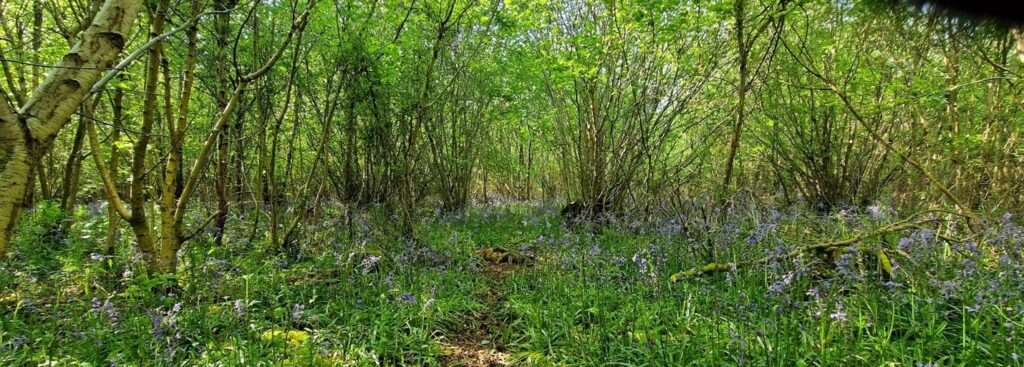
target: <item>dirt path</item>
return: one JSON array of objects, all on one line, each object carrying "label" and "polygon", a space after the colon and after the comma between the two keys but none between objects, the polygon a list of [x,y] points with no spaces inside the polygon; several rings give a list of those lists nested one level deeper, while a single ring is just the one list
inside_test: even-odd
[{"label": "dirt path", "polygon": [[481,312],[466,316],[465,323],[467,331],[456,335],[450,335],[447,340],[442,342],[442,357],[440,361],[440,366],[489,367],[511,365],[509,361],[511,355],[505,348],[498,339],[508,320],[504,312],[506,299],[500,290],[501,284],[504,279],[517,271],[521,271],[526,266],[506,263],[489,264],[480,274],[486,279],[487,289],[478,296],[484,306]]}]

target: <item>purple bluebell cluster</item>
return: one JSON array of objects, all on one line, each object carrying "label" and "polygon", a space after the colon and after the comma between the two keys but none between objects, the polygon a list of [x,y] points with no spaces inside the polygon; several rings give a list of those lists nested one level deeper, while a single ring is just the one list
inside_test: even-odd
[{"label": "purple bluebell cluster", "polygon": [[110,299],[102,300],[102,301],[98,298],[94,297],[91,301],[92,308],[91,308],[90,312],[95,313],[102,314],[106,316],[112,323],[117,323],[119,319],[117,311]]},{"label": "purple bluebell cluster", "polygon": [[401,302],[412,303],[417,303],[417,298],[411,294],[409,293],[404,293],[406,294],[402,294],[397,297],[397,300]]}]

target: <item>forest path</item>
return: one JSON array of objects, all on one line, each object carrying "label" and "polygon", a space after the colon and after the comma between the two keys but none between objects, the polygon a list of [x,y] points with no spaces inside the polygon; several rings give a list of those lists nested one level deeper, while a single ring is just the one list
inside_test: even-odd
[{"label": "forest path", "polygon": [[484,278],[486,286],[477,296],[484,306],[480,312],[467,314],[464,323],[467,331],[458,335],[453,335],[442,343],[442,352],[443,356],[440,361],[441,366],[487,367],[506,366],[512,365],[510,361],[511,354],[500,341],[501,335],[509,320],[506,310],[506,298],[502,291],[502,284],[507,277],[529,267],[525,265],[506,262],[487,263],[487,267],[478,273]]}]

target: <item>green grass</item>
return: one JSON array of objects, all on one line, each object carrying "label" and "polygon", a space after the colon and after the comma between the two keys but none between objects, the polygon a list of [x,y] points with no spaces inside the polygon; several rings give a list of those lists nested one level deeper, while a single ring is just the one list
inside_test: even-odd
[{"label": "green grass", "polygon": [[[462,217],[426,217],[417,229],[418,242],[397,237],[387,217],[374,211],[364,216],[352,241],[338,218],[305,233],[300,252],[290,255],[269,252],[262,243],[229,238],[220,249],[203,240],[192,243],[182,255],[182,269],[173,277],[148,278],[133,261],[130,248],[107,260],[92,260],[88,254],[102,237],[102,217],[79,212],[65,234],[53,232],[66,217],[46,208],[29,214],[13,248],[14,256],[0,273],[0,365],[38,365],[54,360],[60,365],[124,366],[209,365],[444,365],[455,364],[445,348],[454,341],[477,343],[482,350],[498,350],[509,364],[529,366],[733,366],[898,366],[935,365],[948,366],[1023,365],[1013,356],[1024,355],[1024,309],[1019,237],[983,246],[978,255],[936,241],[898,261],[897,285],[884,283],[864,258],[856,257],[849,273],[838,273],[811,257],[671,283],[670,274],[710,261],[725,262],[762,256],[773,248],[836,238],[881,224],[858,216],[775,215],[757,209],[685,234],[666,221],[638,225],[627,219],[609,226],[567,228],[553,209],[510,205],[472,210]],[[498,245],[533,259],[527,265],[487,265],[473,251]],[[748,235],[769,221],[777,225],[748,243]],[[364,257],[379,254],[382,259],[377,266],[361,266]],[[973,272],[962,275],[968,258],[978,264]],[[894,234],[880,240],[896,244],[904,234]]]}]

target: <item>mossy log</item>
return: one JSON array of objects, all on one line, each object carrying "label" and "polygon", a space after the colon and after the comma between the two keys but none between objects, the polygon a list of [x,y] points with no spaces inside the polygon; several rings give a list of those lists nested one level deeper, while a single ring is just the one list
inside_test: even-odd
[{"label": "mossy log", "polygon": [[500,247],[492,247],[476,250],[475,252],[478,256],[487,262],[493,264],[518,264],[526,262],[523,256],[514,252],[505,249]]},{"label": "mossy log", "polygon": [[[753,265],[766,264],[773,260],[793,258],[803,254],[832,251],[836,249],[853,245],[866,239],[910,229],[923,229],[928,223],[934,223],[937,219],[912,220],[924,212],[913,215],[909,219],[882,227],[874,231],[866,232],[847,239],[817,243],[800,247],[779,255],[772,255],[752,260],[729,263],[709,263],[705,265],[676,273],[671,276],[672,283],[685,279],[710,274],[726,272]],[[879,250],[877,254],[882,269],[891,275],[892,269],[891,263],[885,251]]]}]

